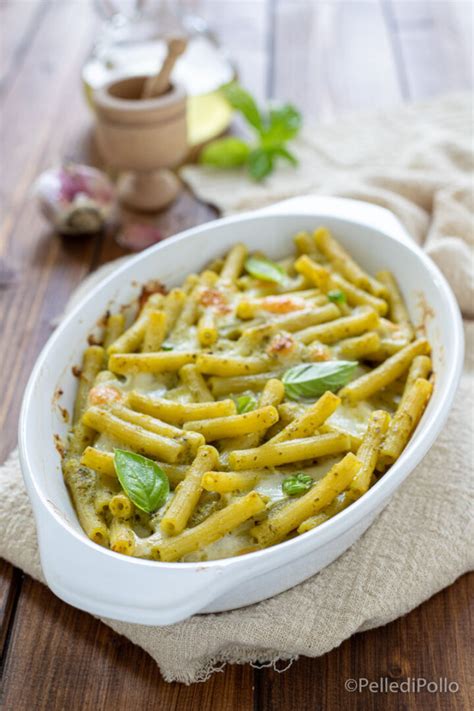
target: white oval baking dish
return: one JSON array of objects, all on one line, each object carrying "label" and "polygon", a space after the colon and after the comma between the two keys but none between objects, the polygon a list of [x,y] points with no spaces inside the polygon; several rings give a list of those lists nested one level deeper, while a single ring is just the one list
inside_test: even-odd
[{"label": "white oval baking dish", "polygon": [[[357,540],[386,505],[391,496],[427,452],[445,422],[459,380],[463,358],[462,322],[454,296],[442,274],[413,242],[395,217],[389,211],[363,202],[326,197],[303,197],[286,201],[260,211],[232,217],[195,227],[126,261],[87,294],[51,337],[38,359],[25,392],[19,425],[19,441],[22,470],[37,524],[41,562],[48,585],[61,599],[92,614],[148,625],[165,625],[180,621],[197,612],[213,612],[236,608],[268,598],[301,582],[328,565]],[[432,346],[436,383],[432,399],[409,445],[387,474],[356,503],[316,529],[277,546],[240,557],[202,563],[161,563],[122,556],[90,542],[81,530],[63,482],[55,436],[65,437],[68,428],[58,405],[71,409],[77,384],[70,367],[80,362],[86,339],[105,310],[135,299],[143,282],[157,278],[169,286],[177,285],[190,272],[195,271],[239,241],[276,259],[290,253],[292,235],[301,229],[311,230],[321,224],[327,225],[362,265],[372,272],[389,267],[399,280],[415,325],[424,323]]]}]

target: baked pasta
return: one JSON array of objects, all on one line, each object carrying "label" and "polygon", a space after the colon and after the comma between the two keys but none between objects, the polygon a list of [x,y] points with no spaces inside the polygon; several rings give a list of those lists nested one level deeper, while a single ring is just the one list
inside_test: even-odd
[{"label": "baked pasta", "polygon": [[180,288],[146,291],[137,304],[105,317],[101,345],[92,345],[85,350],[80,373],[72,427],[62,470],[83,530],[93,541],[122,554],[164,561],[203,561],[249,553],[305,533],[333,517],[365,493],[399,457],[413,433],[432,393],[430,348],[426,339],[416,335],[394,276],[387,270],[372,276],[356,263],[325,227],[295,236],[295,255],[274,263],[240,243],[202,272],[188,276]]}]

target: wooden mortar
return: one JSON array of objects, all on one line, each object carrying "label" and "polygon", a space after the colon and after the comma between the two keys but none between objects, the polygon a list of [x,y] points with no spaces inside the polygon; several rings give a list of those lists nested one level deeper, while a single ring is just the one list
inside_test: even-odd
[{"label": "wooden mortar", "polygon": [[146,77],[138,76],[115,81],[105,85],[93,93],[97,120],[97,139],[100,152],[109,166],[126,172],[119,177],[118,188],[121,201],[129,207],[145,211],[155,211],[163,208],[175,199],[181,188],[180,181],[170,169],[180,164],[187,154],[186,94],[180,86],[172,85],[166,93],[156,97],[140,99]]}]

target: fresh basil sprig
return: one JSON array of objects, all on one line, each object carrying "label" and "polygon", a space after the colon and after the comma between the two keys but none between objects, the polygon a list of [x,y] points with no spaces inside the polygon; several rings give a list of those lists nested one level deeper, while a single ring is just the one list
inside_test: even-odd
[{"label": "fresh basil sprig", "polygon": [[120,484],[135,506],[146,513],[151,513],[157,510],[165,502],[169,492],[169,480],[157,463],[141,455],[125,450],[115,449],[114,456],[115,467]]},{"label": "fresh basil sprig", "polygon": [[243,414],[251,411],[255,409],[257,404],[257,401],[255,397],[251,395],[241,395],[236,400],[236,408],[238,414]]},{"label": "fresh basil sprig", "polygon": [[345,303],[346,301],[346,296],[344,292],[342,290],[338,289],[335,289],[328,291],[327,296],[329,300],[329,301],[337,303]]},{"label": "fresh basil sprig", "polygon": [[282,378],[285,388],[286,395],[291,399],[296,400],[318,397],[328,390],[334,393],[349,382],[358,364],[357,361],[336,360],[296,365],[286,371]]},{"label": "fresh basil sprig", "polygon": [[248,161],[251,150],[246,141],[236,137],[227,137],[212,142],[207,145],[201,154],[201,162],[221,168],[231,168],[240,166]]},{"label": "fresh basil sprig", "polygon": [[312,476],[302,473],[286,477],[282,482],[282,491],[289,496],[295,496],[300,495],[311,488],[313,481]]},{"label": "fresh basil sprig", "polygon": [[284,269],[278,264],[264,257],[256,256],[251,256],[245,260],[245,270],[252,276],[259,280],[283,284],[287,279],[287,275]]},{"label": "fresh basil sprig", "polygon": [[221,87],[221,92],[233,108],[241,113],[255,134],[256,141],[251,142],[235,137],[227,137],[210,142],[200,153],[200,163],[221,168],[228,168],[246,166],[251,177],[258,181],[262,180],[274,170],[277,159],[283,159],[295,167],[298,163],[297,158],[287,149],[286,144],[299,133],[302,123],[302,115],[292,104],[286,104],[266,111],[259,109],[253,97],[235,81]]}]

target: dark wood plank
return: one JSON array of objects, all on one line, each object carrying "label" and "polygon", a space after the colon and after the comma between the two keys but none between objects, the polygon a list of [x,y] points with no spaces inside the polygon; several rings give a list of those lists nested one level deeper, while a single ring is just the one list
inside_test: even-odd
[{"label": "dark wood plank", "polygon": [[[269,669],[261,670],[256,678],[257,707],[263,711],[323,711],[343,708],[347,711],[363,711],[367,709],[432,711],[472,708],[472,675],[470,660],[474,580],[474,575],[467,575],[409,614],[384,627],[355,636],[330,653],[318,659],[303,658],[294,663],[289,670],[281,674]],[[345,689],[346,680],[365,679],[379,683],[381,678],[400,683],[404,680],[419,678],[438,683],[441,677],[460,685],[457,693],[431,693],[425,690],[418,693],[376,693],[367,689],[352,692]]]},{"label": "dark wood plank", "polygon": [[12,621],[14,616],[16,605],[20,592],[22,577],[21,572],[15,569],[4,561],[0,559],[0,680],[1,676],[2,661],[8,642],[8,638]]},{"label": "dark wood plank", "polygon": [[[1,326],[0,361],[9,377],[2,377],[0,385],[0,428],[2,432],[0,447],[1,462],[16,442],[17,419],[24,385],[39,350],[51,331],[51,321],[61,310],[74,286],[89,269],[96,246],[91,240],[83,243],[66,242],[50,234],[30,196],[31,182],[38,173],[66,154],[75,155],[88,114],[81,97],[76,79],[90,43],[90,32],[96,22],[87,5],[75,3],[58,4],[26,1],[2,4],[2,81],[0,85],[2,126],[0,147],[3,169],[0,178],[0,189],[2,201],[0,243],[1,263],[16,273],[15,281],[0,291],[0,322]],[[2,647],[10,642],[14,615],[21,587],[22,573],[3,562],[1,566],[0,619]],[[64,121],[64,105],[68,106],[68,121]],[[55,61],[61,55],[63,62]]]},{"label": "dark wood plank", "polygon": [[91,616],[77,611],[61,602],[44,587],[27,579],[18,606],[10,644],[5,662],[4,675],[5,680],[3,702],[5,711],[51,711],[67,709],[115,709],[119,711],[131,709],[161,709],[168,711],[182,711],[186,709],[199,709],[203,711],[249,711],[253,708],[252,669],[247,666],[235,666],[227,669],[225,673],[215,673],[207,683],[188,686],[164,682],[155,664],[147,654],[110,630]]},{"label": "dark wood plank", "polygon": [[379,2],[359,2],[315,3],[308,0],[275,0],[275,57],[273,94],[280,99],[291,100],[310,116],[325,119],[350,110],[379,108],[396,104],[402,99],[390,39]]},{"label": "dark wood plank", "polygon": [[[21,71],[4,97],[2,131],[2,163],[7,166],[0,179],[5,206],[0,237],[0,256],[5,265],[16,272],[16,280],[0,292],[0,321],[2,325],[2,337],[0,345],[0,360],[10,376],[0,383],[0,427],[4,433],[0,447],[1,461],[15,444],[17,419],[23,389],[35,358],[51,331],[53,319],[60,314],[72,289],[89,270],[97,244],[91,239],[82,240],[62,239],[52,234],[40,216],[37,205],[31,196],[31,183],[42,170],[58,162],[61,156],[80,156],[84,141],[84,131],[91,119],[76,81],[71,82],[70,75],[77,77],[89,45],[91,20],[78,3],[65,3],[54,17],[61,20],[70,32],[58,32],[57,22],[42,23]],[[54,69],[36,73],[36,66],[53,66],[51,51],[62,52],[73,37],[77,38],[76,50],[64,64],[65,70]],[[64,122],[64,106],[68,106],[68,120]],[[36,110],[26,109],[28,101],[32,101]],[[44,65],[34,57],[45,57]],[[55,39],[58,34],[63,36],[60,43]],[[23,116],[20,122],[17,118],[19,110]]]},{"label": "dark wood plank", "polygon": [[[67,2],[63,3],[47,3],[45,15],[36,34],[27,47],[25,57],[13,79],[1,96],[2,125],[1,146],[2,163],[9,169],[1,172],[0,183],[3,202],[2,225],[0,236],[0,244],[5,238],[5,231],[9,230],[17,214],[16,209],[27,196],[32,182],[37,175],[46,142],[58,135],[57,148],[48,150],[45,163],[51,164],[68,157],[68,144],[60,141],[65,135],[74,136],[81,119],[83,125],[86,109],[83,103],[79,80],[81,66],[90,47],[97,20],[91,12],[88,3]],[[83,109],[77,116],[77,106]]]}]

